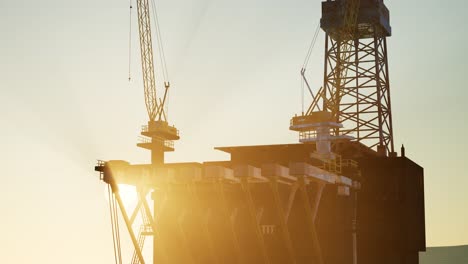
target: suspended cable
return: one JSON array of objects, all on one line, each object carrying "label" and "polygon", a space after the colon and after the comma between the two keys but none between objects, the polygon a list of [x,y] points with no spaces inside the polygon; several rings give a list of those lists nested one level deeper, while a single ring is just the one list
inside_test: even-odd
[{"label": "suspended cable", "polygon": [[[165,105],[166,103],[165,107],[166,107],[165,111],[167,119],[168,121],[169,119],[169,100],[166,100]],[[170,90],[168,90],[167,93],[167,98],[169,98],[170,94]]]},{"label": "suspended cable", "polygon": [[120,230],[118,214],[118,209],[117,209],[115,196],[113,196],[114,211],[114,215],[116,228],[116,237],[118,253],[119,263],[121,264],[122,262],[121,248],[120,237]]},{"label": "suspended cable", "polygon": [[302,107],[301,110],[303,116],[304,113],[304,81],[302,75],[301,77],[301,103]]},{"label": "suspended cable", "polygon": [[307,68],[311,55],[317,39],[318,35],[320,31],[320,24],[319,22],[314,33],[314,35],[305,58],[302,68],[305,69]]},{"label": "suspended cable", "polygon": [[132,0],[130,0],[129,3],[129,41],[128,60],[128,80],[131,81],[131,62],[132,40],[132,4]]},{"label": "suspended cable", "polygon": [[117,253],[116,249],[115,234],[114,227],[113,214],[112,201],[112,197],[109,185],[107,187],[108,193],[108,197],[110,213],[111,226],[112,230],[113,246],[114,253],[115,263],[118,264]]},{"label": "suspended cable", "polygon": [[165,55],[164,49],[161,32],[159,24],[159,20],[156,7],[155,0],[151,0],[152,4],[153,17],[155,18],[154,21],[156,31],[158,48],[160,54],[159,58],[160,56],[161,65],[163,69],[163,74],[164,82],[170,83],[169,82],[169,77]]},{"label": "suspended cable", "polygon": [[304,96],[305,90],[305,85],[307,85],[307,87],[313,98],[314,96],[306,79],[305,72],[309,62],[312,53],[316,43],[320,29],[320,23],[318,23],[311,42],[310,44],[305,58],[301,69],[301,98],[302,112],[304,115],[304,106],[305,94]]},{"label": "suspended cable", "polygon": [[112,229],[113,245],[115,264],[121,264],[122,262],[120,250],[120,245],[119,236],[117,235],[118,229],[118,225],[116,225],[116,221],[115,216],[116,216],[115,209],[115,202],[114,197],[112,193],[110,185],[107,186],[108,192],[108,196],[110,212],[111,225]]}]

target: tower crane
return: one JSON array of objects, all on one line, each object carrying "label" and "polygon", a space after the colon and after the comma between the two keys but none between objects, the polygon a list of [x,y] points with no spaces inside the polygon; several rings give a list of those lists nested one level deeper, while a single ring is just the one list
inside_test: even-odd
[{"label": "tower crane", "polygon": [[170,87],[170,83],[165,81],[164,95],[158,99],[156,88],[156,82],[153,55],[153,47],[150,14],[149,0],[137,0],[137,8],[139,31],[140,49],[144,90],[145,102],[149,120],[147,125],[142,126],[140,141],[137,146],[147,149],[151,151],[151,163],[159,165],[164,163],[164,153],[168,151],[174,151],[174,146],[173,141],[180,139],[179,132],[176,127],[169,125],[165,109],[167,102],[168,91]]}]

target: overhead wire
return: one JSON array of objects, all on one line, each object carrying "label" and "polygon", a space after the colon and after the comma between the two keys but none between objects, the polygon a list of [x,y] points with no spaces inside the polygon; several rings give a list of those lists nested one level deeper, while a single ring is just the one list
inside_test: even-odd
[{"label": "overhead wire", "polygon": [[302,67],[304,69],[306,69],[308,65],[312,52],[315,46],[316,41],[318,37],[318,35],[320,31],[320,23],[318,23],[308,50]]},{"label": "overhead wire", "polygon": [[118,264],[118,256],[116,247],[115,234],[115,227],[113,219],[114,214],[113,213],[113,209],[111,199],[112,201],[112,197],[109,185],[107,187],[108,193],[108,197],[110,213],[111,226],[112,230],[113,246],[115,263]]},{"label": "overhead wire", "polygon": [[[304,114],[305,102],[304,104],[305,96],[305,85],[303,84],[307,84],[305,78],[305,72],[307,67],[310,60],[311,55],[315,46],[320,30],[320,23],[318,23],[313,36],[312,40],[310,44],[305,58],[301,69],[301,98],[302,114]],[[310,87],[307,88],[310,90]]]},{"label": "overhead wire", "polygon": [[161,32],[159,24],[159,19],[156,6],[155,0],[151,0],[152,4],[152,10],[154,19],[153,21],[156,32],[157,42],[159,52],[159,56],[162,68],[163,68],[163,73],[164,83],[169,82],[169,77],[165,55]]},{"label": "overhead wire", "polygon": [[168,120],[168,113],[169,109],[168,104],[170,82],[169,77],[168,69],[166,60],[164,47],[163,43],[162,34],[160,28],[159,17],[157,11],[156,3],[155,0],[151,0],[152,7],[152,11],[154,19],[153,21],[156,32],[157,43],[159,52],[159,57],[163,75],[165,90],[164,92],[167,93],[167,100],[164,101],[165,105],[162,107],[164,107],[163,112],[165,115],[166,120]]},{"label": "overhead wire", "polygon": [[131,81],[131,66],[132,52],[131,54],[132,48],[132,10],[133,8],[132,4],[132,0],[129,0],[129,40],[128,59],[128,81]]},{"label": "overhead wire", "polygon": [[117,209],[115,195],[113,200],[114,204],[114,216],[116,224],[116,232],[117,244],[118,252],[119,262],[122,263],[121,246],[120,231],[120,230],[118,214],[118,210]]},{"label": "overhead wire", "polygon": [[301,78],[300,76],[301,80],[300,79],[301,87],[301,110],[303,116],[304,114],[304,96],[305,98],[304,94],[305,90],[304,89],[304,82],[302,74],[302,71],[301,74]]},{"label": "overhead wire", "polygon": [[111,189],[110,185],[107,186],[108,192],[108,196],[110,212],[110,217],[112,230],[113,244],[114,255],[115,263],[118,264],[122,264],[122,259],[121,252],[119,228],[118,220],[117,211],[115,204],[115,198],[111,190]]}]

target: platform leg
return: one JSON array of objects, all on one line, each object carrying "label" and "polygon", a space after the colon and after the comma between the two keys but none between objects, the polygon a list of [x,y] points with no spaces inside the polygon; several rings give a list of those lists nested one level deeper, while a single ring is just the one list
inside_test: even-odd
[{"label": "platform leg", "polygon": [[250,185],[246,176],[241,178],[241,183],[244,194],[247,202],[247,206],[249,211],[250,218],[255,230],[257,241],[260,247],[261,252],[264,263],[269,264],[270,262],[267,252],[262,232],[261,231],[257,218],[255,206],[250,189]]},{"label": "platform leg", "polygon": [[236,256],[238,264],[239,263],[240,264],[244,263],[242,256],[242,253],[240,247],[238,238],[236,233],[234,223],[235,225],[235,219],[229,213],[229,209],[223,184],[222,180],[218,180],[215,184],[218,192],[218,194],[221,200],[221,205],[224,216],[224,218],[228,220],[229,222],[229,226],[232,239]]},{"label": "platform leg", "polygon": [[[306,182],[304,176],[298,176],[299,186],[299,190],[301,194],[308,224],[307,225],[308,229],[312,236],[313,243],[312,244],[312,249],[315,254],[316,259],[318,264],[323,264],[323,259],[321,250],[316,230],[314,217],[314,213],[312,210],[312,206],[310,202],[308,193],[307,192],[307,187]],[[314,200],[315,200],[319,197],[316,196]],[[313,202],[316,203],[316,201]]]},{"label": "platform leg", "polygon": [[289,263],[296,263],[295,254],[290,235],[289,229],[287,223],[286,216],[280,196],[278,188],[278,176],[274,176],[270,178],[270,185],[273,193],[275,205],[277,216],[280,222],[281,229],[284,242],[288,251]]}]

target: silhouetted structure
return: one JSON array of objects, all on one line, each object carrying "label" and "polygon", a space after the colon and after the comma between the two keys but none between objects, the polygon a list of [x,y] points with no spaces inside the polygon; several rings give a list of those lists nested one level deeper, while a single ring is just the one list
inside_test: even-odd
[{"label": "silhouetted structure", "polygon": [[[135,250],[131,263],[145,263],[143,252],[145,237],[151,236],[153,240],[153,263],[245,263],[392,264],[418,264],[418,252],[425,250],[424,192],[423,169],[405,156],[404,146],[400,157],[394,152],[387,56],[386,37],[390,36],[389,13],[382,0],[340,0],[323,2],[321,26],[326,33],[324,85],[313,97],[313,101],[307,112],[291,119],[290,129],[299,132],[299,144],[227,147],[217,148],[232,155],[230,160],[199,163],[164,163],[164,152],[173,150],[172,140],[179,139],[178,130],[167,124],[163,108],[165,100],[156,101],[152,63],[151,36],[148,0],[138,0],[142,54],[144,73],[146,102],[150,121],[141,134],[146,137],[138,146],[152,150],[152,164],[132,165],[124,161],[99,162],[95,169],[110,187],[110,204],[117,264],[121,259],[117,215],[120,210]],[[124,207],[119,192],[119,184],[135,185],[139,203],[131,211]],[[141,226],[135,227],[137,219],[141,219]]]}]

